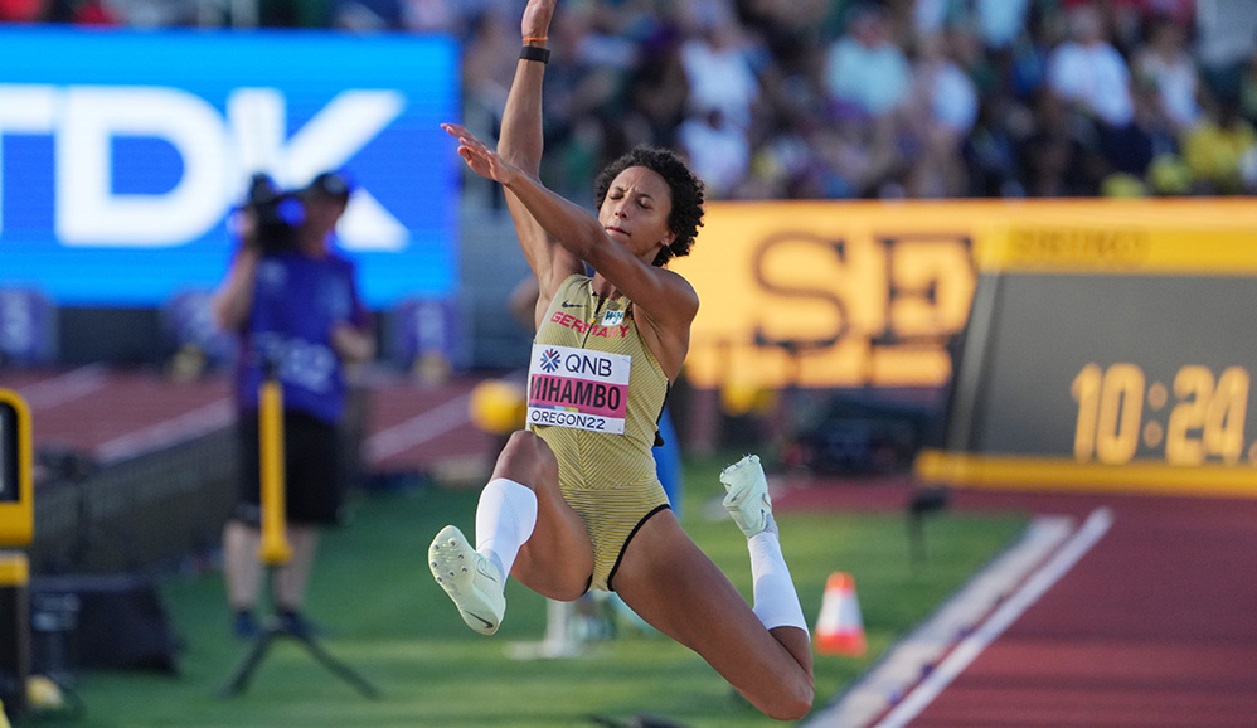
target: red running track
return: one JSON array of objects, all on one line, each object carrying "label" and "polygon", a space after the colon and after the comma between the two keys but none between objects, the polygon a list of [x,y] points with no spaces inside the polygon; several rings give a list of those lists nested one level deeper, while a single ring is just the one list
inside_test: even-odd
[{"label": "red running track", "polygon": [[[1172,727],[1257,726],[1257,504],[1257,500],[1101,494],[1043,494],[963,490],[952,493],[951,508],[964,511],[996,510],[1075,515],[1080,521],[1103,507],[1113,515],[1108,528],[1081,557],[918,710],[896,715],[891,707],[870,725],[929,727]],[[836,484],[789,491],[776,501],[784,508],[901,508],[907,502],[908,483],[850,487]]]}]

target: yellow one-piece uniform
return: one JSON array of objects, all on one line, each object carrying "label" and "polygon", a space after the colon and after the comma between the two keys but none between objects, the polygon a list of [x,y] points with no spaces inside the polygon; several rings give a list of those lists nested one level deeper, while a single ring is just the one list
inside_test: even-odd
[{"label": "yellow one-piece uniform", "polygon": [[651,450],[668,387],[667,377],[640,337],[629,298],[606,301],[592,291],[592,278],[576,274],[566,279],[554,297],[536,335],[530,364],[527,423],[557,455],[562,495],[584,521],[594,547],[595,564],[590,586],[608,591],[620,558],[636,530],[651,516],[670,505],[657,475]]}]

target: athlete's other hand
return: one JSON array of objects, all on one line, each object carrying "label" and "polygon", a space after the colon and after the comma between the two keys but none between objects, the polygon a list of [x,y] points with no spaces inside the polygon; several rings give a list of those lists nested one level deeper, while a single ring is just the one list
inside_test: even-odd
[{"label": "athlete's other hand", "polygon": [[500,183],[505,184],[513,168],[501,159],[497,153],[477,138],[461,125],[450,123],[442,123],[442,128],[449,134],[457,139],[459,143],[457,151],[471,170],[480,176]]}]

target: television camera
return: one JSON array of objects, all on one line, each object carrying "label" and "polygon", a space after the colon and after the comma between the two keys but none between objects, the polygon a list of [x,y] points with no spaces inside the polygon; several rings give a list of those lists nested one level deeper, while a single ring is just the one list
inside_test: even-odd
[{"label": "television camera", "polygon": [[257,246],[263,255],[274,255],[290,249],[295,245],[297,231],[303,222],[305,214],[299,190],[285,190],[279,187],[269,174],[259,172],[252,175],[245,200],[237,209],[237,214],[250,214],[253,220],[251,243]]}]

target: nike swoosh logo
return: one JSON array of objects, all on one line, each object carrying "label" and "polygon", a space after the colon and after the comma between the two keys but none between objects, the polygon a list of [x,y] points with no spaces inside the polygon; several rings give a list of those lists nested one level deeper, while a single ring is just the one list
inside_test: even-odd
[{"label": "nike swoosh logo", "polygon": [[561,305],[565,308],[572,307],[579,307],[582,305],[578,303],[569,303],[568,301],[564,300]]},{"label": "nike swoosh logo", "polygon": [[493,623],[474,613],[468,612],[467,614],[472,617],[480,621],[485,627],[490,628],[494,626]]}]

